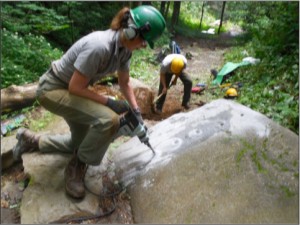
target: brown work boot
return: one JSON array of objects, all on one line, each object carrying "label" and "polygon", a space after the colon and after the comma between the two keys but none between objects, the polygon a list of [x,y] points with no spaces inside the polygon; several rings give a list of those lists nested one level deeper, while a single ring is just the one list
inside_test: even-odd
[{"label": "brown work boot", "polygon": [[24,128],[20,128],[17,133],[16,135],[16,139],[18,139],[18,141],[16,145],[14,147],[12,151],[13,153],[13,157],[15,161],[19,161],[21,160],[21,156],[23,153],[36,151],[37,149],[38,151],[39,147],[38,145],[40,136],[39,136],[35,134],[29,130]]},{"label": "brown work boot", "polygon": [[72,197],[74,198],[78,198],[79,199],[84,197],[85,195],[84,177],[86,172],[87,166],[85,163],[81,162],[77,156],[77,153],[75,153],[65,169],[65,185],[66,193]]}]

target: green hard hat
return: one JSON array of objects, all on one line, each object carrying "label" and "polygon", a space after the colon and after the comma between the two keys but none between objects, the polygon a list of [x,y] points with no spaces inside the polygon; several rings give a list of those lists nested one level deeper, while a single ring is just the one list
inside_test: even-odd
[{"label": "green hard hat", "polygon": [[161,14],[157,9],[152,6],[146,5],[142,5],[130,10],[131,16],[134,22],[143,38],[147,41],[152,49],[153,49],[154,45],[153,41],[159,37],[163,32],[165,28],[166,24],[165,20]]}]

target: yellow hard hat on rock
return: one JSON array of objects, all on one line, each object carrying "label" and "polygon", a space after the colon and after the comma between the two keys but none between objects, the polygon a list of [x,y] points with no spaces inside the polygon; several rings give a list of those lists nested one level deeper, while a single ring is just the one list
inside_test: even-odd
[{"label": "yellow hard hat on rock", "polygon": [[234,88],[230,88],[226,91],[225,96],[225,97],[229,98],[233,98],[238,96],[237,90]]},{"label": "yellow hard hat on rock", "polygon": [[171,65],[171,69],[172,73],[177,74],[181,72],[184,67],[184,63],[183,59],[179,57],[176,57],[172,60]]}]

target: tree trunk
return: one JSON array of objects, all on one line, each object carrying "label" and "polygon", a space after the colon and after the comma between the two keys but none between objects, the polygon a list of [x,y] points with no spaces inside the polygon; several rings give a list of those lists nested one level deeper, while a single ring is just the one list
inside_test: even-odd
[{"label": "tree trunk", "polygon": [[36,94],[35,94],[37,89],[38,83],[30,83],[32,84],[27,84],[23,86],[19,86],[13,85],[7,88],[3,89],[1,89],[1,111],[2,113],[6,113],[20,109],[30,106],[35,102],[36,98]]},{"label": "tree trunk", "polygon": [[224,12],[226,3],[226,1],[223,1],[222,11],[221,15],[220,26],[219,24],[218,35],[220,32],[220,30],[222,26]]},{"label": "tree trunk", "polygon": [[142,1],[142,5],[152,5],[152,2],[150,1]]},{"label": "tree trunk", "polygon": [[165,9],[166,3],[166,1],[161,1],[160,10],[161,14],[164,16]]},{"label": "tree trunk", "polygon": [[181,2],[179,1],[175,1],[174,4],[173,9],[173,13],[171,23],[172,32],[174,30],[174,26],[178,23],[179,14],[180,12],[180,8]]},{"label": "tree trunk", "polygon": [[202,22],[204,13],[204,8],[205,2],[203,1],[201,13],[200,26],[199,27],[201,31]]},{"label": "tree trunk", "polygon": [[170,4],[170,1],[167,2],[167,7],[165,13],[164,12],[164,17],[167,18]]},{"label": "tree trunk", "polygon": [[143,3],[140,1],[131,1],[130,4],[130,8],[134,8],[141,5]]},{"label": "tree trunk", "polygon": [[[27,84],[23,86],[19,86],[13,85],[7,88],[1,90],[1,108],[2,114],[10,112],[24,108],[32,105],[36,100],[36,92],[38,85],[37,81],[36,83]],[[146,85],[139,81],[133,78],[130,79],[130,84],[132,87],[138,103],[140,107],[142,114],[147,114],[151,113],[151,104],[154,98],[154,94],[151,89]],[[95,84],[95,85],[89,87],[90,90],[96,93],[101,95],[105,95],[116,96],[121,99],[125,99],[122,94],[121,91],[117,90],[118,86],[111,88],[105,85],[99,85]]]}]

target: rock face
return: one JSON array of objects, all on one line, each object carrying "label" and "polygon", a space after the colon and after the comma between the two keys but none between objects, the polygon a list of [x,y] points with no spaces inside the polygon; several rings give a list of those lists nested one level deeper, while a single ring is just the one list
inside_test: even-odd
[{"label": "rock face", "polygon": [[156,152],[155,155],[135,137],[114,151],[113,157],[120,179],[129,187],[132,209],[136,223],[298,223],[299,213],[298,201],[299,197],[298,156],[298,136],[292,132],[278,125],[264,116],[244,106],[228,100],[217,100],[188,113],[177,114],[150,128],[150,141]]},{"label": "rock face", "polygon": [[[297,135],[273,122],[266,117],[244,106],[228,100],[216,100],[190,112],[177,114],[149,128],[150,142],[156,152],[155,156],[150,149],[135,137],[117,148],[109,149],[101,165],[97,167],[89,167],[85,179],[86,187],[94,193],[99,193],[102,187],[102,174],[108,171],[126,186],[131,198],[131,205],[136,223],[298,223],[299,214],[298,139]],[[77,201],[66,196],[64,186],[64,169],[71,155],[43,154],[35,152],[22,155],[24,171],[31,176],[30,183],[23,193],[23,197],[20,211],[22,224],[40,224],[49,223],[60,219],[95,214],[100,211],[98,197],[87,191],[83,201]],[[52,130],[47,132],[68,132],[68,125],[63,121],[54,126],[58,130]]]},{"label": "rock face", "polygon": [[78,217],[79,213],[84,212],[80,216],[84,215],[97,214],[99,210],[98,203],[99,205],[98,198],[88,192],[84,201],[78,201],[67,196],[65,192],[64,170],[67,164],[70,159],[70,155],[46,154],[32,153],[32,154],[23,154],[23,163],[26,173],[30,174],[31,178],[29,185],[26,189],[23,194],[22,204],[20,209],[21,217],[21,223],[30,224],[43,224],[56,221],[64,217],[68,219],[68,214],[71,217]]},{"label": "rock face", "polygon": [[13,159],[13,157],[12,150],[15,144],[16,144],[16,140],[15,136],[11,136],[3,138],[1,136],[1,170],[2,170],[6,169],[10,167],[15,163]]}]

